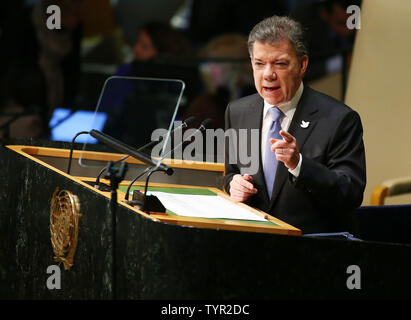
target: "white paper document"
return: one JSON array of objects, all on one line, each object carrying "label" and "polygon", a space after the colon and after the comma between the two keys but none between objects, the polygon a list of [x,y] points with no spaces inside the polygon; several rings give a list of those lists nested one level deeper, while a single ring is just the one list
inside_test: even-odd
[{"label": "white paper document", "polygon": [[149,194],[155,195],[161,202],[165,208],[180,216],[204,218],[214,218],[235,219],[261,221],[269,221],[264,218],[244,208],[233,203],[228,200],[218,196],[198,195],[176,194],[161,192],[149,192]]}]

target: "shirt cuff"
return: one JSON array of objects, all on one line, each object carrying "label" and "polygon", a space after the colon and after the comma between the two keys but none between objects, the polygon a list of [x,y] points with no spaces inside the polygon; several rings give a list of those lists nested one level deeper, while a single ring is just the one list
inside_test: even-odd
[{"label": "shirt cuff", "polygon": [[302,156],[300,152],[299,156],[300,155],[299,163],[297,164],[296,168],[292,169],[294,170],[288,169],[288,170],[294,177],[298,178],[298,175],[299,177],[302,161]]}]

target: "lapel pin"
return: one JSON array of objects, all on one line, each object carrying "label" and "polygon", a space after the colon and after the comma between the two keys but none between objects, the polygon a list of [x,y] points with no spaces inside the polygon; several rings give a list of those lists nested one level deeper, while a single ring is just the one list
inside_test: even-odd
[{"label": "lapel pin", "polygon": [[299,125],[303,128],[308,128],[308,127],[310,123],[311,122],[306,122],[302,120],[302,123]]}]

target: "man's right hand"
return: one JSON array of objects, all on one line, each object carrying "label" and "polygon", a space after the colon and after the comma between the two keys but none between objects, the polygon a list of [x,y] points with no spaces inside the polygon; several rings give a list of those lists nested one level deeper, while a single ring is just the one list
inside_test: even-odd
[{"label": "man's right hand", "polygon": [[252,177],[250,175],[246,174],[243,176],[239,174],[235,174],[233,178],[230,183],[230,197],[235,201],[242,202],[246,201],[249,197],[258,192],[256,188],[254,188],[253,181]]}]

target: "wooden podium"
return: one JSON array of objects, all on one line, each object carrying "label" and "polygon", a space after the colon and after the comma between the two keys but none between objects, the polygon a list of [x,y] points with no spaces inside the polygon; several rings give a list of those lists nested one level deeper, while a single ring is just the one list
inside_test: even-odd
[{"label": "wooden podium", "polygon": [[[110,192],[105,192],[95,189],[92,184],[102,167],[106,166],[109,161],[117,161],[126,155],[119,154],[85,151],[74,151],[72,166],[76,175],[67,175],[66,170],[70,152],[66,150],[50,148],[19,146],[9,146],[7,147],[41,165],[46,167],[91,190],[98,193],[103,197],[110,199]],[[125,195],[124,191],[131,181],[127,177],[120,184],[118,199],[118,205],[123,206],[139,215],[156,222],[162,222],[180,225],[229,230],[246,231],[270,233],[296,235],[302,235],[300,230],[266,213],[255,209],[241,203],[235,204],[253,212],[257,215],[269,220],[269,223],[260,224],[249,221],[218,219],[196,218],[143,212],[123,202]],[[150,183],[150,187],[169,189],[173,188],[194,189],[203,189],[210,190],[218,196],[232,201],[226,193],[218,189],[220,179],[224,173],[224,165],[216,163],[207,163],[193,162],[187,165],[182,161],[175,161],[166,158],[163,162],[174,169],[175,174],[170,177],[158,172],[156,180],[174,182],[173,184],[160,182]],[[131,157],[126,160],[133,168],[142,170],[145,166],[142,162]],[[95,166],[81,167],[76,160],[80,157],[92,161]],[[143,186],[144,181],[136,182],[136,186]],[[185,185],[175,184],[183,181],[191,185]],[[107,180],[101,179],[107,186],[111,183]],[[154,180],[156,175],[152,175]]]},{"label": "wooden podium", "polygon": [[[131,158],[129,174],[121,184],[116,209],[116,236],[113,240],[113,223],[110,211],[110,193],[98,190],[86,182],[95,180],[100,168],[82,168],[74,160],[71,176],[66,173],[69,151],[65,149],[10,145],[0,147],[0,247],[0,299],[135,299],[216,299],[365,298],[410,297],[411,280],[408,275],[411,267],[410,246],[392,244],[302,237],[300,230],[264,213],[248,207],[252,211],[269,219],[268,224],[220,219],[193,218],[159,214],[148,214],[122,202],[125,188],[135,174],[141,170],[141,164]],[[228,197],[218,188],[224,171],[222,164],[208,164],[194,163],[191,167],[165,162],[174,168],[175,174],[169,177],[160,173],[152,175],[150,186],[158,188],[170,188],[209,190],[222,197]],[[69,204],[78,209],[74,222],[62,219],[60,226],[53,223],[60,218],[53,210],[60,203],[56,193],[67,190]],[[64,242],[58,234],[67,229],[71,230],[66,245],[76,248],[70,264],[69,259],[56,261],[55,242]],[[362,276],[361,291],[347,288],[347,268],[351,265],[360,266]],[[88,151],[86,157],[103,165],[109,160],[119,160],[122,155]],[[47,285],[51,275],[48,269],[57,264],[61,270],[61,289],[50,289]],[[81,151],[75,151],[73,157],[78,158]]]}]

